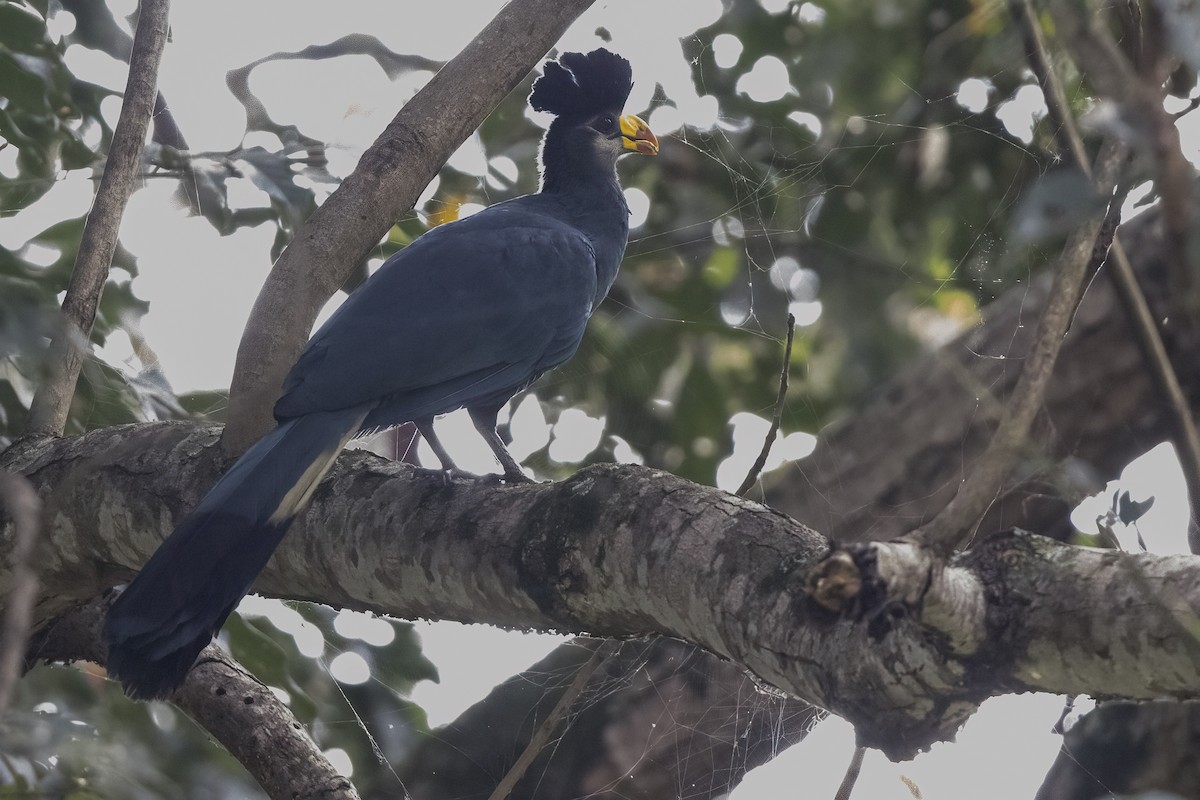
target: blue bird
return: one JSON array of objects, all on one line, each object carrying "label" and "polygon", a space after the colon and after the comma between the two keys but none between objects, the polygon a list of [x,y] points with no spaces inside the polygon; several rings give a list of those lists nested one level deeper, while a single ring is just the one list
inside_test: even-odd
[{"label": "blue bird", "polygon": [[278,426],[245,452],[158,549],[112,606],[106,624],[107,668],[132,698],[151,699],[170,695],[265,566],[290,525],[348,441],[359,434],[414,421],[447,471],[457,469],[431,428],[434,417],[464,407],[501,464],[507,482],[529,481],[496,432],[497,413],[514,395],[577,352],[589,317],[612,286],[627,242],[629,212],[616,176],[616,159],[626,153],[658,154],[658,141],[643,120],[621,112],[632,87],[630,63],[603,48],[587,53],[566,53],[546,64],[528,99],[533,109],[556,115],[541,142],[541,191],[494,205],[474,215],[428,231],[385,262],[319,329],[289,374],[274,410]]}]

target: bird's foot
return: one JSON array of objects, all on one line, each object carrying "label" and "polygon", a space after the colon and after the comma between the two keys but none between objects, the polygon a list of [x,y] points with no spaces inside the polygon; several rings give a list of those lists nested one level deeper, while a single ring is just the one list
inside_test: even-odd
[{"label": "bird's foot", "polygon": [[523,472],[511,473],[513,472],[506,472],[504,473],[489,473],[473,477],[477,483],[490,486],[513,485],[523,485],[537,482]]},{"label": "bird's foot", "polygon": [[456,467],[438,469],[423,467],[414,467],[415,474],[421,477],[432,478],[439,480],[443,485],[450,486],[455,480],[470,481],[474,481],[478,480],[478,476]]},{"label": "bird's foot", "polygon": [[469,482],[484,485],[521,485],[538,482],[523,472],[487,473],[482,475],[478,475],[456,467],[438,469],[425,467],[413,466],[414,471],[418,476],[440,480],[445,485],[449,485],[456,481]]}]

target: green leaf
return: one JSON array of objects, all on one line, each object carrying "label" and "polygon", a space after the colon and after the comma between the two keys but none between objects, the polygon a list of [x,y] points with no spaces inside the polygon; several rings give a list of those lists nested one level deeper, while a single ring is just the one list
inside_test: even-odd
[{"label": "green leaf", "polygon": [[17,53],[0,44],[0,90],[13,107],[21,108],[27,114],[44,118],[53,118],[53,113],[48,94],[54,85],[54,64],[47,58]]},{"label": "green leaf", "polygon": [[27,5],[9,0],[0,0],[0,44],[21,52],[32,53],[44,50],[48,43],[45,40],[46,28],[44,18]]}]

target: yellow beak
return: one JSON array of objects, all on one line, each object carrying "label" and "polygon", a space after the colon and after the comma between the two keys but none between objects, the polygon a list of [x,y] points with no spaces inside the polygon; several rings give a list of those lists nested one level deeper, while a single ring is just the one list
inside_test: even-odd
[{"label": "yellow beak", "polygon": [[659,150],[659,144],[658,140],[645,121],[634,115],[625,115],[620,117],[619,122],[623,145],[625,149],[647,155],[657,155]]}]

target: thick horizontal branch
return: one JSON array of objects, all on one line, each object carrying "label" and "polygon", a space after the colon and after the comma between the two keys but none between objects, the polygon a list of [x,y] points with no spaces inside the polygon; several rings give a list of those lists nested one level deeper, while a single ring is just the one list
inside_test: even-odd
[{"label": "thick horizontal branch", "polygon": [[[1199,560],[1189,555],[1165,556],[1068,546],[1021,530],[990,537],[946,565],[911,541],[877,542],[838,549],[816,574],[827,573],[829,565],[849,565],[853,587],[833,607],[878,619],[874,624],[886,629],[896,617],[916,612],[926,632],[942,637],[955,657],[1004,672],[1007,689],[1078,693],[1081,683],[1108,688],[1088,693],[1142,699],[1165,695],[1180,696],[1149,674],[1144,660],[1155,660],[1150,672],[1176,675],[1165,680],[1180,687],[1199,683],[1200,641],[1196,634],[1196,600],[1200,594],[1184,586],[1195,581]],[[1100,638],[1107,641],[1107,647],[1096,648]]]},{"label": "thick horizontal branch", "polygon": [[[1021,535],[997,538],[946,565],[918,549],[891,543],[850,552],[849,569],[831,573],[829,567],[844,561],[823,536],[768,508],[654,470],[616,465],[594,466],[559,484],[501,487],[415,475],[411,467],[352,452],[341,458],[255,588],[264,593],[407,617],[425,617],[623,637],[659,633],[691,641],[746,667],[766,682],[857,722],[865,742],[901,758],[951,735],[985,697],[1014,690],[1043,689],[1135,698],[1200,696],[1194,653],[1178,644],[1180,625],[1200,616],[1199,558],[1100,553]],[[48,510],[50,559],[40,614],[130,576],[214,477],[218,431],[175,422],[101,430],[76,439],[31,441],[4,459],[38,486]],[[1142,604],[1124,603],[1122,624],[1114,624],[1110,604],[1118,582],[1141,588]]]}]

